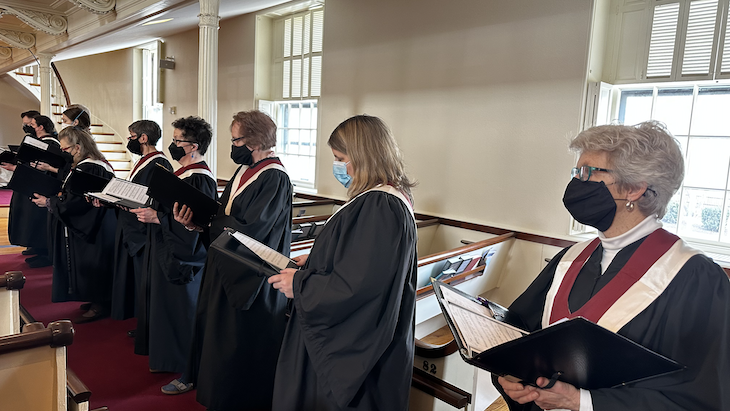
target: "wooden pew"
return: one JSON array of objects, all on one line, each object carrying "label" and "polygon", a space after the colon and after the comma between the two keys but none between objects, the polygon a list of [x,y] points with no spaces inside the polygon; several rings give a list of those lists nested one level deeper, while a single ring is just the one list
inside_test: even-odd
[{"label": "wooden pew", "polygon": [[0,276],[0,336],[15,334],[20,333],[19,290],[24,287],[26,279],[21,271],[9,271]]},{"label": "wooden pew", "polygon": [[46,329],[41,323],[35,323],[22,333],[0,337],[0,395],[3,411],[67,411],[66,374],[66,347],[72,343],[74,332],[71,322],[66,320],[50,323]]},{"label": "wooden pew", "polygon": [[309,216],[330,215],[338,209],[342,203],[341,201],[327,199],[325,200],[298,199],[296,198],[292,205],[292,216],[293,218]]}]

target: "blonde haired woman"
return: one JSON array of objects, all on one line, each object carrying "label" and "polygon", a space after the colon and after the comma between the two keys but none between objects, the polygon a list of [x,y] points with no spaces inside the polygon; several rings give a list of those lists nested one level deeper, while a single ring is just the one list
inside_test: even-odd
[{"label": "blonde haired woman", "polygon": [[328,141],[334,155],[333,174],[348,190],[349,201],[332,216],[317,239],[309,256],[298,259],[301,269],[287,269],[269,279],[273,286],[293,300],[292,311],[277,365],[273,410],[336,410],[345,409],[374,410],[378,409],[407,410],[413,362],[413,335],[416,270],[416,229],[410,191],[413,184],[406,175],[398,146],[384,122],[376,117],[361,115],[346,120],[335,129]]}]

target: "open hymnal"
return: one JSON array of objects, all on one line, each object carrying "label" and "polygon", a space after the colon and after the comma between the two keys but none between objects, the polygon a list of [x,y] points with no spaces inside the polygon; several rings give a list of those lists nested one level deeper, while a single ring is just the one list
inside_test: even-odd
[{"label": "open hymnal", "polygon": [[242,233],[230,228],[225,228],[226,232],[268,264],[278,272],[286,268],[298,268],[295,262],[282,254],[260,242]]},{"label": "open hymnal", "polygon": [[440,289],[444,308],[449,314],[470,356],[504,343],[521,337],[528,334],[527,332],[501,321],[499,316],[490,308],[478,300],[460,293],[449,287],[441,285]]},{"label": "open hymnal", "polygon": [[112,178],[104,188],[102,192],[88,193],[89,197],[96,198],[105,203],[111,204],[126,209],[130,209],[148,207],[150,200],[147,194],[148,187],[118,178]]},{"label": "open hymnal", "polygon": [[[683,366],[628,339],[581,317],[577,317],[558,322],[529,334],[511,325],[519,323],[514,313],[486,300],[480,300],[437,280],[432,283],[443,313],[459,347],[461,356],[466,362],[498,375],[510,377],[527,385],[534,385],[539,376],[549,378],[551,382],[548,388],[557,380],[588,390],[614,387],[682,370]],[[501,317],[505,322],[500,324]]]}]

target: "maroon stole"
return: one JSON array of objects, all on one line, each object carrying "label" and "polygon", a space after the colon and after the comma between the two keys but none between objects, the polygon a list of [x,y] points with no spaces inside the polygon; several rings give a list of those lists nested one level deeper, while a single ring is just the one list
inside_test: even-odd
[{"label": "maroon stole", "polygon": [[258,163],[255,167],[251,168],[251,167],[247,168],[242,177],[236,190],[232,190],[232,194],[239,189],[254,175],[260,170],[265,167],[271,164],[277,164],[283,166],[279,159],[273,158],[269,158],[271,159],[266,159]]},{"label": "maroon stole", "polygon": [[179,177],[185,172],[189,170],[196,169],[202,169],[206,170],[210,172],[211,171],[207,165],[202,163],[194,163],[187,166],[183,167],[182,167],[175,171],[174,174]]},{"label": "maroon stole", "polygon": [[148,153],[148,154],[144,156],[137,162],[132,170],[129,175],[130,177],[130,182],[133,175],[134,176],[138,168],[143,165],[151,158],[157,155],[163,155],[164,157],[164,153],[159,151],[155,151],[155,152]]},{"label": "maroon stole", "polygon": [[650,267],[672,247],[680,238],[662,229],[657,229],[645,239],[619,273],[583,306],[575,312],[570,312],[568,304],[568,297],[578,275],[585,262],[596,249],[600,241],[598,238],[594,239],[578,256],[567,271],[555,297],[550,317],[551,324],[563,318],[572,318],[580,316],[596,323],[620,297],[644,275]]}]

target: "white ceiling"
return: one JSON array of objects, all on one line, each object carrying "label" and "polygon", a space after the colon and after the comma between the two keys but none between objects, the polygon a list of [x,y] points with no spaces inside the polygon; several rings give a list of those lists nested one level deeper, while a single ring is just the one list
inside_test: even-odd
[{"label": "white ceiling", "polygon": [[[153,17],[135,23],[111,33],[78,43],[72,45],[67,48],[56,51],[54,61],[63,60],[127,48],[150,42],[180,32],[196,28],[198,24],[199,5],[197,1],[190,4],[165,12],[158,14]],[[220,18],[224,19],[265,9],[288,2],[285,0],[220,0]],[[0,6],[3,4],[31,9],[53,11],[60,14],[66,14],[73,11],[77,6],[67,0],[0,0]],[[0,28],[11,29],[22,31],[31,31],[32,29],[12,15],[0,15]],[[145,26],[141,25],[147,21],[163,19],[174,18],[169,22]]]}]

